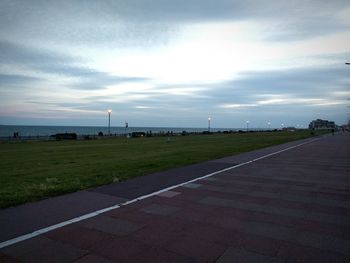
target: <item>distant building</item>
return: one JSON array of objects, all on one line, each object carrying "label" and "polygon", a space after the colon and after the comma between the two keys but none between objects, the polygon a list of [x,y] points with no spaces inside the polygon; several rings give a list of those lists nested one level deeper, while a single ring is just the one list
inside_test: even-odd
[{"label": "distant building", "polygon": [[295,127],[291,126],[287,127],[282,128],[283,131],[294,131],[297,129]]},{"label": "distant building", "polygon": [[309,129],[335,129],[336,127],[335,122],[333,121],[324,120],[320,119],[315,120],[311,121],[309,125]]}]

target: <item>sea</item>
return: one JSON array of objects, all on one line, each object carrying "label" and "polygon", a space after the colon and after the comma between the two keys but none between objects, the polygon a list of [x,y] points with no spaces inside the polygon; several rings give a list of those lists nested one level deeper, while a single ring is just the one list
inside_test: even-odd
[{"label": "sea", "polygon": [[[79,136],[92,135],[97,135],[100,131],[104,134],[108,134],[108,127],[98,126],[33,126],[11,125],[0,125],[0,137],[4,139],[5,138],[13,137],[16,132],[21,137],[46,137],[60,133],[75,133]],[[204,131],[208,131],[208,128],[192,128],[156,127],[128,127],[127,129],[124,127],[110,127],[110,133],[113,135],[120,135],[133,132],[142,132],[163,133],[171,132],[176,133],[181,133],[184,131],[191,133],[200,133]],[[235,131],[239,129],[225,128],[210,128],[210,131],[214,132],[223,131],[228,131],[230,130]]]}]

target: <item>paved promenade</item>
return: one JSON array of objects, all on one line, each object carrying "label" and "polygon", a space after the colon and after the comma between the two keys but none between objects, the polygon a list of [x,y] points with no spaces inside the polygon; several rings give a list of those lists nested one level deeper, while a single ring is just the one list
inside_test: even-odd
[{"label": "paved promenade", "polygon": [[[290,143],[169,171],[133,179],[126,182],[105,186],[0,211],[0,262],[181,262],[350,262],[350,133],[345,133]],[[205,177],[186,184],[175,186],[199,177]],[[134,199],[143,195],[142,201]],[[76,223],[71,223],[71,218],[75,218]],[[101,211],[95,216],[94,211]],[[103,214],[101,209],[107,209]]]}]

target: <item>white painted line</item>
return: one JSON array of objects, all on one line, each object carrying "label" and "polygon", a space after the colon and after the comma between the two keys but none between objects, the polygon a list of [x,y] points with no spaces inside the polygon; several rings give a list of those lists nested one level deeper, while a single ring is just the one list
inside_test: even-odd
[{"label": "white painted line", "polygon": [[200,177],[178,184],[160,190],[146,195],[141,196],[131,200],[102,209],[77,217],[54,225],[34,231],[34,232],[17,237],[0,243],[0,249],[17,243],[37,236],[59,228],[87,219],[94,217],[98,215],[133,203],[142,200],[159,194],[187,184],[195,182],[212,176],[217,174],[237,168],[257,161],[289,150],[293,149],[320,139],[319,137],[315,139],[311,140],[295,145],[260,157],[246,162],[223,169]]}]

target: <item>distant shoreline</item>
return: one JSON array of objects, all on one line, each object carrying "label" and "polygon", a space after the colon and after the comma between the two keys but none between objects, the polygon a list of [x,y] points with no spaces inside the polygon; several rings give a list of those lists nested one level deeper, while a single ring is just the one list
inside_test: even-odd
[{"label": "distant shoreline", "polygon": [[[29,125],[0,125],[0,137],[11,137],[16,132],[18,132],[19,136],[48,136],[53,135],[59,133],[76,133],[79,135],[96,135],[101,132],[104,134],[108,134],[108,127],[104,126],[71,126]],[[134,132],[147,132],[151,131],[153,133],[168,133],[166,132],[180,133],[184,131],[189,132],[201,132],[208,131],[208,128],[178,127],[130,127],[110,126],[110,133],[117,135]],[[213,132],[224,131],[235,131],[242,130],[246,132],[247,128],[218,128],[214,127],[209,130]],[[248,128],[252,131],[263,130],[269,130],[266,128]]]}]

